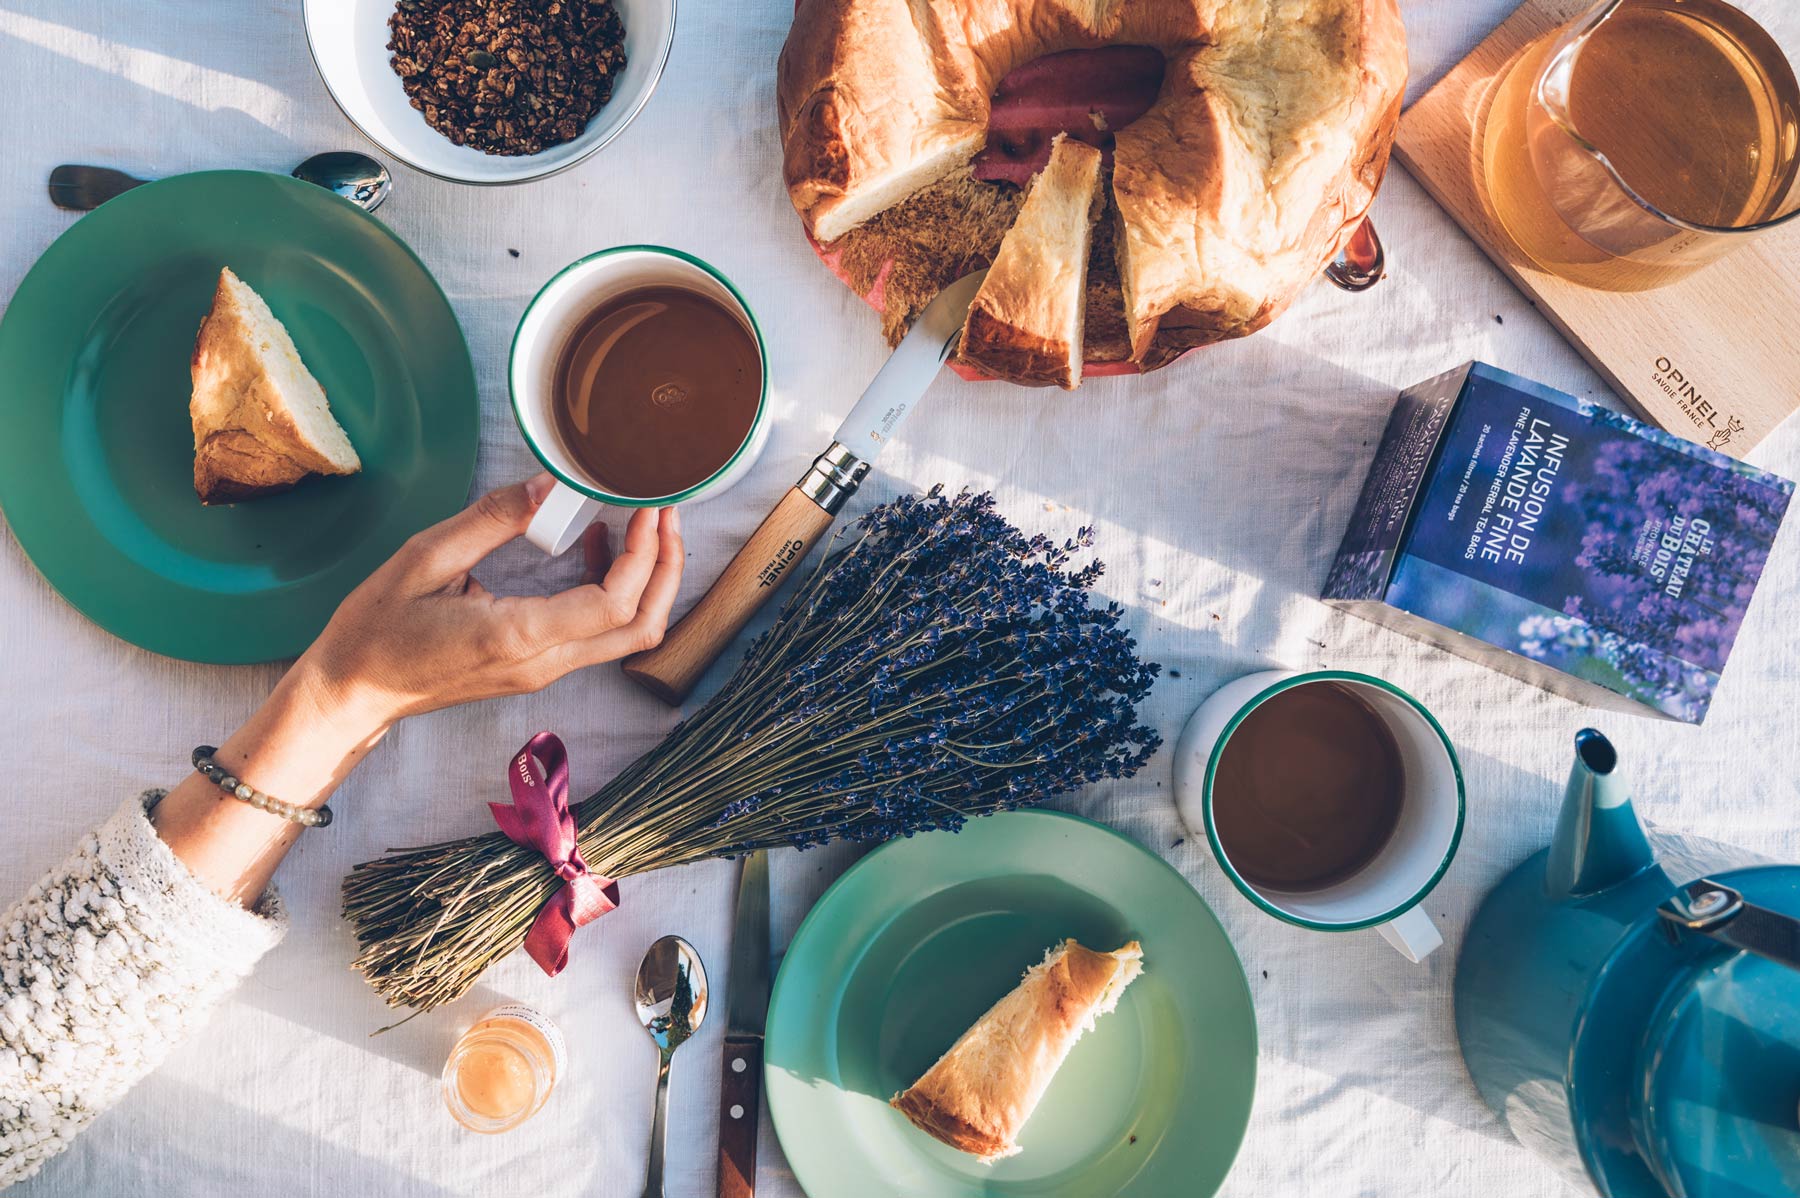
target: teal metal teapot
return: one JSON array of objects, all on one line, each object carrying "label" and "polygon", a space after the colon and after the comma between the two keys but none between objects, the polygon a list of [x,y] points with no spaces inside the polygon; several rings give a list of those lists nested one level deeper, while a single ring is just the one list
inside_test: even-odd
[{"label": "teal metal teapot", "polygon": [[1505,877],[1480,905],[1460,954],[1454,987],[1457,1027],[1464,1059],[1482,1095],[1522,1143],[1606,1198],[1759,1198],[1800,1194],[1800,867],[1775,865],[1711,841],[1645,832],[1618,772],[1616,750],[1591,728],[1576,735],[1575,760],[1553,842]]}]

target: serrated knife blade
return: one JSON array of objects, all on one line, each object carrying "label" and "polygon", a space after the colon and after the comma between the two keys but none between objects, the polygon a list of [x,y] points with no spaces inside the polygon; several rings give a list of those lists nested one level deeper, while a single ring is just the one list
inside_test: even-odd
[{"label": "serrated knife blade", "polygon": [[745,857],[740,876],[730,962],[727,1034],[763,1035],[767,1014],[770,983],[770,901],[767,851],[758,850]]}]

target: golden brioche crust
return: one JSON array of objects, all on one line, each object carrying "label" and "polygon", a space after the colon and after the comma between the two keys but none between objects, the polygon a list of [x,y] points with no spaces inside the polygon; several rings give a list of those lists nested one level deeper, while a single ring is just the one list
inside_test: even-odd
[{"label": "golden brioche crust", "polygon": [[1078,361],[1071,365],[1070,342],[1037,334],[996,317],[987,311],[971,309],[962,337],[957,360],[995,377],[1026,385],[1055,386],[1071,391],[1079,384]]},{"label": "golden brioche crust", "polygon": [[206,433],[195,451],[194,475],[196,493],[204,505],[230,503],[289,490],[312,472],[285,455],[271,453],[267,446],[252,435],[240,429],[224,429]]},{"label": "golden brioche crust", "polygon": [[1008,70],[1047,53],[1112,44],[1153,45],[1169,59],[1161,95],[1148,113],[1116,133],[1112,194],[1118,215],[1114,235],[1131,358],[1149,368],[1198,345],[1255,332],[1284,311],[1341,249],[1365,215],[1385,170],[1407,75],[1405,37],[1395,0],[801,0],[777,76],[786,183],[810,234],[827,242],[967,163],[985,139],[991,92]]},{"label": "golden brioche crust", "polygon": [[1018,1153],[1015,1136],[1033,1111],[1074,1043],[1117,1003],[1119,995],[1141,971],[1142,951],[1135,940],[1110,953],[1096,952],[1068,939],[1050,949],[1041,963],[1029,969],[1017,987],[993,1005],[915,1084],[889,1101],[925,1133],[988,1162]]},{"label": "golden brioche crust", "polygon": [[1192,48],[1171,58],[1159,109],[1117,133],[1114,181],[1119,265],[1134,360],[1146,361],[1159,339],[1165,352],[1255,333],[1284,311],[1339,252],[1367,213],[1385,171],[1406,79],[1405,36],[1394,0],[1272,0],[1221,6],[1216,44]]},{"label": "golden brioche crust", "polygon": [[1011,1141],[986,1133],[934,1099],[911,1089],[892,1098],[890,1104],[902,1113],[917,1127],[939,1141],[959,1150],[989,1161],[1016,1154],[1019,1150]]},{"label": "golden brioche crust", "polygon": [[795,206],[806,214],[808,230],[827,242],[939,177],[978,151],[985,137],[985,114],[975,121],[945,92],[938,66],[943,47],[915,22],[911,0],[798,0],[793,27],[806,30],[805,37],[789,37],[777,63],[777,105],[784,146],[783,177]]}]

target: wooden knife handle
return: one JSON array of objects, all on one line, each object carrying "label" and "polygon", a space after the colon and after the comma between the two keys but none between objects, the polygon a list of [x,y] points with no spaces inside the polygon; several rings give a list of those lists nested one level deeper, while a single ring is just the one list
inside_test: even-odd
[{"label": "wooden knife handle", "polygon": [[755,1190],[763,1047],[762,1040],[754,1036],[734,1037],[729,1035],[725,1038],[721,1093],[717,1198],[753,1198]]},{"label": "wooden knife handle", "polygon": [[622,667],[625,674],[663,701],[673,706],[683,701],[711,665],[802,560],[835,518],[797,488],[791,488],[746,542],[704,596],[681,620],[668,630],[660,646],[625,658]]}]

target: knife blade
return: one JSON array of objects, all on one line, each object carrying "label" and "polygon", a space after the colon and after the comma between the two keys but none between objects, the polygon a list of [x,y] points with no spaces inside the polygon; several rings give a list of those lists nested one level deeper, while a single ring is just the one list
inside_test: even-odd
[{"label": "knife blade", "polygon": [[727,1034],[753,1035],[760,1039],[766,1024],[770,983],[770,884],[766,850],[756,850],[744,857],[740,875],[730,967],[731,991],[728,1000]]},{"label": "knife blade", "polygon": [[757,850],[745,857],[741,868],[730,962],[728,1007],[722,1070],[717,1195],[721,1198],[753,1198],[760,1103],[763,1044],[770,988],[770,908],[767,851]]},{"label": "knife blade", "polygon": [[837,429],[833,442],[845,446],[859,461],[871,464],[887,446],[895,429],[911,411],[957,343],[970,306],[987,272],[983,270],[967,275],[945,288],[921,313],[910,330]]},{"label": "knife blade", "polygon": [[825,532],[954,350],[969,308],[987,272],[982,269],[955,281],[930,302],[841,424],[833,442],[769,514],[696,605],[668,631],[658,647],[627,657],[621,665],[625,674],[668,704],[678,704]]}]

